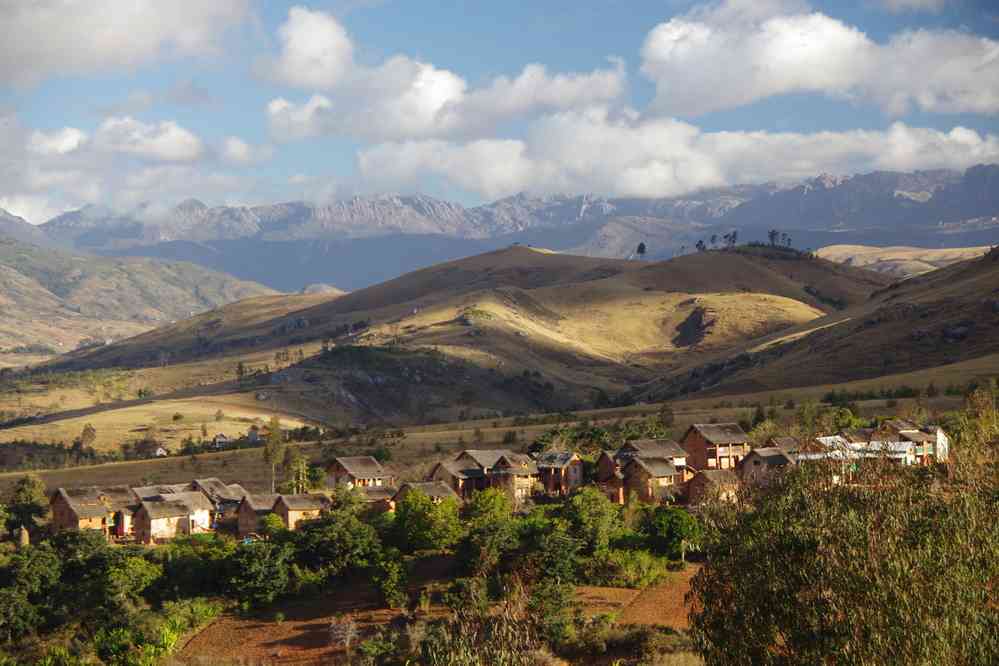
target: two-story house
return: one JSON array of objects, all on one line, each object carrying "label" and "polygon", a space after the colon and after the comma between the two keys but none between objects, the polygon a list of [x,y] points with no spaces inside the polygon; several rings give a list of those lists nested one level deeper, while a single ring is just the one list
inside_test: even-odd
[{"label": "two-story house", "polygon": [[687,464],[694,470],[728,469],[733,470],[738,462],[750,451],[748,436],[737,423],[719,423],[717,424],[692,424],[679,443],[687,454]]}]

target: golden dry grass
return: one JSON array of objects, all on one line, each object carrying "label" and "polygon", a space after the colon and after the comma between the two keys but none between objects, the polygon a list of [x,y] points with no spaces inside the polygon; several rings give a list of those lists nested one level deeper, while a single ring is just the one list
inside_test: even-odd
[{"label": "golden dry grass", "polygon": [[815,254],[826,259],[903,278],[926,273],[959,262],[980,257],[989,251],[990,246],[984,246],[957,248],[921,248],[905,246],[880,247],[859,245],[831,245],[819,249]]}]

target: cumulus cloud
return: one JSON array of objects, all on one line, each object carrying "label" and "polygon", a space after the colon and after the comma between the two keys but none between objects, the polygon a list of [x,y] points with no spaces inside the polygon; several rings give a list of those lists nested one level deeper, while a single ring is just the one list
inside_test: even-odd
[{"label": "cumulus cloud", "polygon": [[528,64],[516,78],[499,77],[483,88],[470,91],[467,82],[456,73],[398,54],[375,66],[365,66],[353,60],[354,45],[345,29],[331,14],[294,7],[279,30],[280,52],[261,66],[272,79],[289,86],[315,91],[307,101],[295,102],[283,97],[272,100],[267,107],[268,122],[275,136],[283,140],[328,134],[358,136],[382,140],[466,134],[491,128],[498,122],[521,115],[613,100],[622,94],[626,79],[623,63],[615,59],[609,67],[586,73],[550,74],[542,64]]},{"label": "cumulus cloud", "polygon": [[642,72],[657,85],[653,109],[667,114],[693,115],[740,106],[772,96],[798,92],[816,92],[838,98],[875,102],[891,115],[903,115],[913,108],[936,113],[970,112],[999,113],[999,41],[950,30],[917,30],[898,33],[884,43],[876,43],[860,30],[796,2],[777,0],[729,0],[697,9],[655,27],[647,37],[642,50]]},{"label": "cumulus cloud", "polygon": [[48,131],[34,130],[23,125],[14,113],[0,113],[0,206],[34,223],[41,223],[58,213],[89,203],[98,203],[122,210],[154,202],[174,201],[195,195],[216,200],[235,195],[248,195],[255,189],[248,186],[248,180],[220,168],[219,160],[225,163],[255,163],[269,156],[270,147],[250,145],[232,136],[215,151],[209,151],[199,137],[173,122],[147,124],[130,117],[114,117],[105,120],[90,134],[74,126]]},{"label": "cumulus cloud", "polygon": [[190,131],[171,121],[164,121],[154,124],[147,124],[128,116],[108,118],[99,126],[94,135],[94,146],[99,150],[107,152],[123,153],[150,160],[172,162],[187,162],[199,159],[204,151],[204,145],[200,138]]},{"label": "cumulus cloud", "polygon": [[675,196],[705,187],[737,183],[801,179],[821,172],[850,173],[882,169],[965,168],[976,163],[999,161],[999,137],[959,127],[948,132],[912,127],[898,121],[885,131],[794,133],[743,132],[705,132],[691,124],[671,118],[644,118],[633,112],[613,114],[604,109],[555,113],[533,123],[525,140],[480,140],[461,143],[438,140],[389,142],[359,152],[359,169],[366,179],[383,187],[397,189],[421,185],[427,177],[442,178],[457,187],[491,198],[523,192],[596,192],[611,195],[645,197]]},{"label": "cumulus cloud", "polygon": [[242,20],[248,14],[248,0],[169,0],[137,0],[125,3],[109,0],[0,0],[0,23],[7,38],[0,52],[0,80],[8,83],[31,84],[49,76],[82,73],[121,68],[133,68],[164,56],[202,54],[215,51],[224,29]]},{"label": "cumulus cloud", "polygon": [[257,164],[269,160],[273,154],[272,148],[267,145],[254,146],[236,136],[228,136],[223,141],[220,153],[223,160],[231,164],[242,166]]}]

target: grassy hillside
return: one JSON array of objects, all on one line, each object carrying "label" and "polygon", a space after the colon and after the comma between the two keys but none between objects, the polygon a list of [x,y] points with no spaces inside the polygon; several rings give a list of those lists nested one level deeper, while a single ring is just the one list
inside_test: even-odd
[{"label": "grassy hillside", "polygon": [[897,283],[875,293],[867,303],[784,332],[764,342],[716,356],[700,366],[669,374],[635,393],[652,399],[707,390],[714,392],[750,392],[885,377],[971,361],[999,353],[999,251],[994,250],[979,259],[967,261]]},{"label": "grassy hillside", "polygon": [[886,247],[878,247],[859,245],[831,245],[819,249],[816,254],[825,259],[886,274],[898,278],[903,278],[926,273],[959,262],[979,257],[991,250],[989,246],[935,249],[902,246]]},{"label": "grassy hillside", "polygon": [[[658,263],[570,256],[516,245],[507,249],[434,266],[351,294],[321,293],[251,298],[106,346],[65,356],[45,370],[63,372],[115,367],[129,371],[128,388],[116,400],[134,398],[140,390],[152,391],[160,401],[243,395],[254,396],[260,409],[323,423],[361,421],[403,424],[589,407],[662,375],[678,372],[752,342],[756,344],[865,301],[873,291],[886,287],[888,278],[788,250],[759,247],[701,253]],[[81,395],[39,384],[38,375],[24,380],[15,397],[0,395],[0,410],[21,415],[44,414],[52,421],[71,404],[112,412],[121,423],[110,430],[139,426],[129,404],[106,400],[96,407]]]},{"label": "grassy hillside", "polygon": [[84,340],[117,340],[174,320],[187,318],[201,311],[241,299],[276,292],[257,284],[243,281],[190,264],[160,262],[141,259],[107,259],[82,256],[16,241],[8,237],[0,237],[0,307],[4,315],[0,324],[0,351],[6,351],[6,364],[13,364],[17,352],[39,356],[72,350]]}]

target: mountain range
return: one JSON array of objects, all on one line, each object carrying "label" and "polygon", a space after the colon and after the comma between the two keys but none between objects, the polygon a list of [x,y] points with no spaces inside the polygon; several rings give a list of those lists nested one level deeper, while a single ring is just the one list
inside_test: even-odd
[{"label": "mountain range", "polygon": [[354,290],[427,265],[520,243],[596,257],[627,257],[645,242],[649,259],[661,259],[691,250],[695,244],[737,230],[741,240],[761,240],[771,228],[787,233],[796,247],[818,247],[832,243],[933,247],[990,244],[999,234],[999,165],[980,165],[964,171],[879,172],[843,177],[823,175],[792,185],[764,184],[714,188],[679,197],[652,199],[557,195],[538,197],[520,194],[472,208],[422,195],[359,196],[322,205],[294,202],[255,206],[208,206],[192,198],[163,214],[144,207],[123,213],[94,205],[62,214],[37,227],[11,221],[12,216],[0,217],[0,232],[25,240],[103,255],[155,257],[193,262],[286,291],[296,291],[311,283],[327,283]]}]

